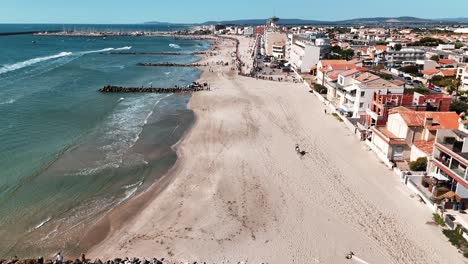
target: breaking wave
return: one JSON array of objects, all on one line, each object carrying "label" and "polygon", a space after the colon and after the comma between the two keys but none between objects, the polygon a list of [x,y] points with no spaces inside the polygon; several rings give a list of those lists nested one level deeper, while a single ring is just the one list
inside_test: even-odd
[{"label": "breaking wave", "polygon": [[176,49],[181,49],[181,47],[179,45],[171,43],[172,44],[169,44],[170,47]]},{"label": "breaking wave", "polygon": [[53,59],[69,56],[73,54],[72,52],[62,52],[57,54],[49,56],[35,58],[21,62],[15,63],[16,64],[7,65],[1,68],[0,69],[0,74],[2,74],[20,69],[26,67],[42,62]]},{"label": "breaking wave", "polygon": [[128,50],[132,48],[131,46],[124,46],[126,47],[114,48],[108,48],[97,50],[85,51],[73,53],[74,52],[61,52],[57,54],[49,56],[35,58],[20,62],[9,65],[4,65],[4,66],[0,68],[0,74],[2,74],[13,71],[17,70],[34,65],[35,64],[43,62],[50,60],[69,56],[76,55],[82,55],[95,53],[106,52],[116,50]]}]

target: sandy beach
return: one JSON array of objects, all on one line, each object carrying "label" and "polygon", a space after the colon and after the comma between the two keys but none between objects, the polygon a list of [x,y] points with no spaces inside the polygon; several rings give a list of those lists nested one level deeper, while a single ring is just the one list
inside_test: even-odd
[{"label": "sandy beach", "polygon": [[[112,259],[116,257],[163,257],[176,261],[194,261],[212,263],[237,263],[241,261],[249,263],[360,263],[356,259],[348,260],[344,256],[350,251],[369,263],[465,263],[462,256],[446,239],[439,228],[426,223],[432,221],[431,213],[386,167],[333,116],[325,113],[323,104],[302,84],[273,82],[238,76],[229,66],[205,67],[201,80],[211,83],[211,91],[195,93],[188,104],[196,116],[195,125],[175,147],[179,157],[174,168],[154,187],[127,205],[127,221],[107,221],[106,229],[96,240],[105,239],[86,254],[92,258]],[[231,41],[218,41],[217,56],[204,57],[203,62],[232,61],[236,45]],[[251,60],[249,51],[254,39],[241,38],[240,52],[247,65]],[[295,144],[310,153],[301,158],[295,151]]]}]

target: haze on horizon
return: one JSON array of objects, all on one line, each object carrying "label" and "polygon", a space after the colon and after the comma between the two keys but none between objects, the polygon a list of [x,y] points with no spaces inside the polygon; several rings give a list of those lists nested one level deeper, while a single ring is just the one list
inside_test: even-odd
[{"label": "haze on horizon", "polygon": [[131,1],[125,0],[74,0],[70,1],[54,0],[33,1],[29,0],[0,0],[0,23],[45,23],[122,24],[141,23],[149,21],[156,21],[176,23],[201,23],[206,21],[266,18],[275,15],[281,18],[292,18],[327,21],[332,21],[366,17],[388,17],[411,16],[430,19],[467,17],[468,1],[464,0],[447,0],[443,2],[436,0],[393,0],[384,5],[380,1],[370,0],[357,0],[353,1],[341,0],[320,1],[312,0],[295,0],[286,2],[278,0],[238,0],[230,2],[215,0],[174,0],[170,1],[148,0],[137,0]]}]

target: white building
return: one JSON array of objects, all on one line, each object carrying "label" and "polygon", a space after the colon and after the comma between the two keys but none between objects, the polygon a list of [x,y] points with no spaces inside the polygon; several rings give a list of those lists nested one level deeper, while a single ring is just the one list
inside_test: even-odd
[{"label": "white building", "polygon": [[279,42],[277,42],[273,43],[272,50],[272,56],[276,57],[274,58],[282,59],[285,57],[285,53],[286,43],[283,41]]},{"label": "white building", "polygon": [[[285,33],[279,32],[274,32],[270,31],[269,33],[268,30],[265,34],[264,44],[265,46],[265,54],[268,56],[274,56],[273,47],[274,46],[275,46],[277,52],[278,50],[278,45],[279,47],[281,43],[283,47],[283,50],[287,40],[287,36]],[[283,52],[283,58],[284,56],[284,50]]]},{"label": "white building", "polygon": [[291,40],[291,44],[289,48],[289,61],[293,68],[300,72],[310,72],[312,66],[317,65],[320,60],[325,58],[329,51],[330,45],[329,40],[322,38],[316,39],[312,41],[298,36],[292,36]]},{"label": "white building", "polygon": [[457,73],[457,78],[459,78],[460,79],[462,84],[461,85],[461,90],[465,90],[464,91],[468,90],[468,66],[466,66],[458,68]]},{"label": "white building", "polygon": [[416,63],[416,67],[417,65],[419,69],[423,71],[431,70],[436,69],[437,66],[438,68],[438,63],[436,61],[430,60],[417,60]]},{"label": "white building", "polygon": [[369,109],[373,99],[374,93],[377,93],[382,95],[391,94],[402,94],[404,91],[404,87],[398,86],[375,75],[367,72],[361,73],[357,68],[340,73],[338,76],[336,95],[340,98],[339,108],[346,112],[354,118],[358,118],[362,115],[366,114],[367,109]]},{"label": "white building", "polygon": [[416,49],[412,48],[408,48],[398,51],[387,51],[386,54],[385,59],[386,57],[387,63],[391,66],[396,65],[400,65],[406,62],[411,63],[416,63],[417,60],[424,60],[425,58],[425,53],[427,53],[423,50]]}]

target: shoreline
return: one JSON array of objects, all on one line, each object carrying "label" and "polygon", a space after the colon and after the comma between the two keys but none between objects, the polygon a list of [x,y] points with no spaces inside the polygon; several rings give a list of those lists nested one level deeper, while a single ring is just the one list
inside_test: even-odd
[{"label": "shoreline", "polygon": [[[119,205],[106,214],[91,227],[85,231],[84,235],[79,240],[79,247],[86,252],[91,250],[102,242],[111,235],[113,230],[119,230],[127,224],[131,223],[134,218],[147,206],[149,202],[157,198],[157,196],[169,186],[176,176],[176,173],[182,163],[180,151],[178,147],[191,132],[198,122],[198,118],[194,111],[190,108],[190,102],[193,96],[193,93],[187,103],[187,108],[193,115],[193,120],[176,143],[171,146],[177,158],[174,164],[159,179],[154,182],[143,192]],[[194,54],[197,58],[196,62],[204,63],[208,54],[202,54]],[[206,71],[202,66],[194,67],[202,71],[196,82],[201,82],[204,78]],[[204,39],[210,43],[210,47],[202,52],[209,52],[213,50],[213,38]]]},{"label": "shoreline", "polygon": [[[418,200],[408,198],[411,194],[383,165],[356,140],[349,136],[348,130],[332,116],[323,114],[323,105],[300,83],[281,83],[240,76],[233,70],[216,67],[205,72],[199,80],[212,82],[212,92],[194,94],[188,104],[196,116],[196,122],[177,147],[179,157],[170,177],[170,183],[137,215],[120,230],[112,230],[107,238],[87,253],[92,258],[109,259],[125,256],[135,256],[148,259],[164,257],[169,262],[200,262],[219,263],[223,262],[282,263],[349,263],[344,257],[351,250],[360,258],[371,263],[463,263],[463,257],[445,239],[438,228],[423,224],[433,217]],[[236,47],[232,44],[222,45],[219,57],[211,59],[232,60],[231,54]],[[240,38],[241,56],[248,54],[251,40]],[[305,157],[299,157],[293,147],[298,143],[310,153]]]}]

